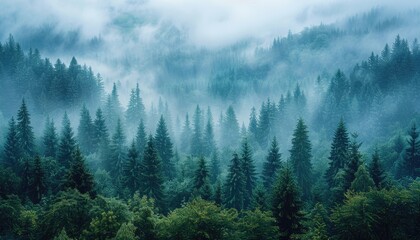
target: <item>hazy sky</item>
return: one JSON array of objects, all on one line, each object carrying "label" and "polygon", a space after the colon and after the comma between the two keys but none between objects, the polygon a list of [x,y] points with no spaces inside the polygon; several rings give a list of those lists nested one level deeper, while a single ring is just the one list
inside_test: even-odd
[{"label": "hazy sky", "polygon": [[270,41],[277,36],[284,36],[288,31],[297,32],[308,26],[316,25],[320,23],[331,23],[359,13],[368,11],[374,7],[387,6],[396,10],[420,5],[420,1],[404,0],[311,0],[152,0],[148,1],[128,0],[105,1],[101,0],[73,0],[69,1],[53,0],[0,0],[0,16],[2,21],[9,23],[11,33],[21,26],[37,26],[44,23],[56,23],[61,29],[80,29],[85,37],[91,37],[99,34],[106,35],[113,18],[122,13],[129,13],[141,17],[151,17],[156,20],[142,26],[142,33],[151,35],[158,24],[170,22],[187,34],[187,38],[191,43],[211,47],[224,46],[241,40],[250,38],[262,41]]}]

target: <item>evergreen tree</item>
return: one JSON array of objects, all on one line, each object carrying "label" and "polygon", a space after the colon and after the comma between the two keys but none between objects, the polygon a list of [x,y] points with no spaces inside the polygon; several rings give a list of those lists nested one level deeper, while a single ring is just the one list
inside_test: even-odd
[{"label": "evergreen tree", "polygon": [[19,163],[20,155],[19,142],[17,134],[16,124],[14,119],[13,116],[9,122],[9,127],[7,135],[5,144],[4,145],[4,154],[3,161],[6,166],[11,168],[12,169],[16,172],[17,172]]},{"label": "evergreen tree", "polygon": [[[93,136],[93,143],[92,143],[95,150],[95,151],[99,151],[103,152],[108,149],[109,141],[109,136],[108,131],[102,111],[99,107],[96,112],[95,121],[94,119],[93,126],[94,131]],[[107,154],[103,154],[104,157]]]},{"label": "evergreen tree", "polygon": [[147,142],[147,136],[145,130],[144,122],[142,118],[137,129],[136,138],[136,148],[138,151],[140,156],[142,156],[143,153]]},{"label": "evergreen tree", "polygon": [[211,117],[210,116],[207,120],[207,123],[205,129],[203,143],[203,149],[204,147],[203,154],[206,156],[210,156],[216,149],[216,144],[214,136],[213,126]]},{"label": "evergreen tree", "polygon": [[146,119],[145,110],[145,108],[141,97],[140,94],[139,84],[137,82],[136,87],[136,88],[131,90],[130,98],[128,106],[126,113],[126,117],[127,123],[128,123],[135,126],[141,118],[142,119]]},{"label": "evergreen tree", "polygon": [[111,95],[109,95],[106,101],[105,108],[105,114],[108,128],[110,129],[114,129],[116,127],[118,120],[122,114],[122,110],[116,85],[114,82],[112,90]]},{"label": "evergreen tree", "polygon": [[92,153],[93,141],[94,137],[94,126],[89,111],[86,107],[84,104],[81,110],[80,119],[78,129],[78,133],[77,138],[79,145],[81,151],[86,154]]},{"label": "evergreen tree", "polygon": [[263,163],[263,169],[262,174],[263,186],[265,187],[266,191],[271,192],[273,185],[275,181],[277,172],[278,172],[281,167],[281,154],[279,153],[279,149],[276,138],[275,136],[272,141],[271,146],[269,150],[268,155],[266,158],[266,162]]},{"label": "evergreen tree", "polygon": [[256,172],[254,163],[252,157],[252,152],[249,144],[247,139],[244,139],[243,143],[242,144],[242,153],[241,158],[242,166],[242,172],[244,176],[244,209],[248,209],[250,207],[253,196],[253,192],[256,184]]},{"label": "evergreen tree", "polygon": [[83,156],[78,146],[73,153],[73,162],[67,175],[66,187],[76,189],[83,194],[85,193],[94,194],[94,182],[93,175],[89,171],[85,165],[85,161]]},{"label": "evergreen tree", "polygon": [[377,149],[376,149],[372,156],[372,160],[369,168],[369,172],[371,177],[374,182],[377,189],[382,189],[385,185],[385,174],[383,169],[382,168],[379,153]]},{"label": "evergreen tree", "polygon": [[141,181],[143,185],[142,188],[142,194],[146,195],[147,197],[152,198],[156,201],[157,206],[159,206],[162,210],[163,206],[164,197],[163,188],[163,182],[161,165],[161,161],[160,161],[156,150],[154,145],[154,141],[152,135],[150,135],[143,155],[142,170],[141,177]]},{"label": "evergreen tree", "polygon": [[128,188],[130,192],[131,195],[138,190],[139,190],[140,186],[140,180],[141,168],[139,160],[139,154],[136,148],[134,141],[133,141],[130,148],[129,148],[127,157],[128,157],[123,170],[124,170],[124,176],[123,178],[124,186]]},{"label": "evergreen tree", "polygon": [[257,120],[255,107],[252,107],[249,119],[249,123],[248,130],[249,136],[251,143],[254,143],[256,141],[257,141],[258,128],[258,124]]},{"label": "evergreen tree", "polygon": [[164,178],[169,179],[169,180],[174,178],[175,172],[174,166],[172,162],[173,152],[173,145],[170,138],[166,125],[165,121],[162,114],[158,123],[154,140],[155,142],[155,147],[157,151],[159,157],[160,157],[162,165],[162,171]]},{"label": "evergreen tree", "polygon": [[26,157],[22,159],[23,163],[22,162],[23,165],[21,169],[20,170],[20,175],[19,175],[21,179],[20,186],[20,195],[23,200],[25,200],[29,195],[31,185],[32,173],[32,166],[29,158]]},{"label": "evergreen tree", "polygon": [[32,174],[31,189],[31,198],[34,203],[39,203],[39,202],[46,191],[45,180],[45,174],[44,170],[42,166],[41,159],[39,155],[37,155],[34,160],[33,175]]},{"label": "evergreen tree", "polygon": [[290,162],[297,180],[298,185],[302,192],[302,196],[303,200],[310,200],[312,182],[311,145],[309,140],[307,127],[302,119],[300,118],[297,123],[296,128],[293,134],[292,143],[292,147],[290,151]]},{"label": "evergreen tree", "polygon": [[414,123],[410,130],[409,134],[408,145],[405,152],[406,152],[404,160],[403,168],[406,175],[413,178],[414,179],[420,176],[420,141],[418,140],[419,134],[417,131],[416,126]]},{"label": "evergreen tree", "polygon": [[190,152],[190,148],[192,132],[189,119],[188,113],[187,112],[185,122],[183,128],[180,141],[181,141],[180,146],[182,151],[186,153],[188,153]]},{"label": "evergreen tree", "polygon": [[62,122],[62,128],[59,145],[58,150],[58,162],[63,166],[66,168],[69,168],[73,160],[72,157],[74,151],[75,153],[76,147],[76,142],[74,138],[74,134],[67,113],[65,112]]},{"label": "evergreen tree", "polygon": [[126,160],[126,137],[120,119],[118,119],[116,128],[115,132],[112,137],[110,148],[111,153],[107,162],[106,166],[106,170],[109,171],[111,176],[114,180],[115,184],[119,187],[121,187],[120,184],[122,184],[123,170]]},{"label": "evergreen tree", "polygon": [[233,153],[233,157],[231,161],[231,165],[229,167],[224,189],[225,192],[224,197],[225,201],[225,205],[230,208],[234,208],[238,210],[244,209],[243,208],[244,199],[245,181],[243,173],[241,161],[237,153]]},{"label": "evergreen tree", "polygon": [[239,142],[239,125],[236,116],[235,112],[232,106],[229,106],[223,119],[222,129],[221,136],[221,146],[224,146],[228,148],[236,148]]},{"label": "evergreen tree", "polygon": [[202,117],[202,112],[199,106],[197,104],[194,114],[194,119],[193,132],[191,138],[191,154],[194,156],[201,156],[203,153],[203,147],[202,128],[202,121],[203,115]]},{"label": "evergreen tree", "polygon": [[265,149],[267,147],[269,139],[270,130],[271,126],[270,119],[270,103],[268,100],[267,104],[263,101],[260,111],[258,121],[258,130],[257,139],[261,147],[261,148]]},{"label": "evergreen tree", "polygon": [[349,156],[349,139],[346,127],[343,120],[340,120],[339,124],[335,132],[334,138],[331,147],[330,155],[329,160],[330,160],[328,169],[327,169],[325,177],[330,188],[333,187],[333,182],[335,176],[339,170],[344,168],[348,162]]},{"label": "evergreen tree", "polygon": [[344,186],[343,193],[349,189],[351,185],[351,184],[355,178],[355,174],[357,171],[360,165],[362,160],[362,156],[359,150],[359,149],[361,145],[362,144],[357,142],[357,134],[352,134],[352,138],[353,138],[350,144],[349,157],[349,161],[345,167],[344,170]]},{"label": "evergreen tree", "polygon": [[26,106],[24,99],[23,98],[22,103],[17,115],[17,134],[19,142],[19,146],[22,156],[24,156],[29,157],[33,155],[34,151],[34,144],[35,138],[34,133],[33,133],[31,124],[30,115]]},{"label": "evergreen tree", "polygon": [[57,154],[58,146],[58,137],[54,123],[54,121],[49,118],[47,118],[45,126],[43,138],[44,150],[44,156],[47,157],[51,157],[55,158]]},{"label": "evergreen tree", "polygon": [[292,170],[287,166],[281,169],[279,174],[278,179],[274,188],[272,199],[272,209],[273,215],[276,220],[279,229],[280,235],[280,239],[290,239],[303,232],[303,227],[301,221],[303,217],[303,213],[301,211],[301,202],[299,196],[300,194],[296,185],[295,180],[293,176]]},{"label": "evergreen tree", "polygon": [[198,166],[195,172],[194,181],[194,189],[197,193],[200,196],[205,200],[210,200],[210,199],[212,195],[210,186],[209,181],[209,174],[204,157],[200,157],[199,159]]},{"label": "evergreen tree", "polygon": [[218,153],[216,150],[212,155],[210,167],[210,181],[213,185],[216,182],[219,177],[220,173],[220,163]]},{"label": "evergreen tree", "polygon": [[269,210],[269,208],[267,202],[267,195],[265,190],[263,186],[259,185],[258,185],[255,190],[252,203],[252,208],[255,209],[259,209],[263,211],[265,211]]},{"label": "evergreen tree", "polygon": [[365,167],[364,164],[361,164],[355,174],[355,178],[351,185],[350,189],[356,192],[367,192],[371,189],[375,187],[375,184],[371,177],[370,177],[368,172]]},{"label": "evergreen tree", "polygon": [[222,200],[222,186],[220,181],[218,180],[216,184],[215,190],[214,193],[214,202],[218,205],[220,206],[221,205],[223,201]]}]

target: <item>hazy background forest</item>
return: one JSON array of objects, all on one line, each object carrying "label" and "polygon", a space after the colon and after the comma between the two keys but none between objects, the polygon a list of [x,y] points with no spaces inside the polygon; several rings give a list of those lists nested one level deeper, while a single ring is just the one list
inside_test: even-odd
[{"label": "hazy background forest", "polygon": [[[52,1],[36,1],[28,8],[24,0],[0,2],[0,147],[0,181],[0,237],[11,239],[191,239],[413,239],[419,238],[420,146],[417,127],[420,119],[420,47],[419,42],[420,4],[407,1],[339,1],[312,1],[308,3],[265,1],[218,1],[198,3],[194,1],[123,1],[118,4],[92,0],[63,3]],[[68,211],[77,206],[79,211],[75,216]],[[185,224],[191,225],[191,229],[182,229]]]}]

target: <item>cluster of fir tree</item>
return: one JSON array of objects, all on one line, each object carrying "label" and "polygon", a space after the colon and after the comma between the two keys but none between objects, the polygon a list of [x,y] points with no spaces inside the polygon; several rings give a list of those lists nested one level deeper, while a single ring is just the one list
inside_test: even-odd
[{"label": "cluster of fir tree", "polygon": [[2,90],[0,96],[0,102],[9,104],[1,110],[5,113],[10,113],[4,111],[13,111],[13,107],[19,106],[19,102],[23,96],[31,100],[31,104],[35,107],[37,113],[49,113],[55,110],[65,108],[70,108],[74,106],[79,106],[84,102],[90,105],[94,105],[100,102],[103,92],[103,85],[101,75],[95,75],[90,67],[79,65],[76,59],[73,57],[68,67],[59,59],[53,65],[48,58],[42,59],[38,50],[32,50],[31,48],[27,54],[24,53],[19,44],[15,42],[13,37],[9,35],[9,39],[4,44],[0,44],[0,85]]}]

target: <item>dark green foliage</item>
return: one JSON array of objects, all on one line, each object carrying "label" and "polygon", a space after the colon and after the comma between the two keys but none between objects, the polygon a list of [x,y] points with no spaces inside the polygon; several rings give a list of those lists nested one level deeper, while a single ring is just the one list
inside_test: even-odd
[{"label": "dark green foliage", "polygon": [[329,187],[334,187],[334,180],[335,176],[339,170],[344,168],[348,162],[349,156],[349,139],[346,127],[342,119],[339,123],[334,135],[333,141],[331,145],[331,149],[329,158],[330,162],[325,176]]},{"label": "dark green foliage", "polygon": [[94,135],[96,134],[94,133],[95,129],[89,111],[86,107],[87,106],[83,105],[80,116],[80,120],[79,122],[77,139],[81,151],[86,154],[92,153],[93,149]]},{"label": "dark green foliage", "polygon": [[30,186],[32,178],[32,163],[29,158],[23,158],[21,164],[22,164],[19,175],[21,179],[20,186],[20,196],[24,201],[29,196],[30,190]]},{"label": "dark green foliage", "polygon": [[347,191],[350,187],[355,178],[355,175],[358,170],[358,169],[362,162],[362,156],[359,150],[359,149],[361,145],[362,144],[357,142],[357,134],[352,134],[352,138],[353,138],[350,144],[349,155],[349,161],[345,167],[344,170],[344,175],[343,192]]},{"label": "dark green foliage", "polygon": [[233,153],[233,156],[231,160],[231,163],[228,170],[228,174],[225,181],[224,190],[224,197],[225,205],[230,208],[234,208],[238,210],[243,209],[245,189],[245,180],[242,167],[242,163],[237,153]]},{"label": "dark green foliage", "polygon": [[67,168],[69,168],[73,161],[72,156],[73,152],[75,152],[76,148],[76,142],[74,138],[74,135],[67,113],[65,113],[62,122],[62,128],[59,145],[58,150],[58,162],[63,166]]},{"label": "dark green foliage", "polygon": [[143,119],[141,119],[138,127],[137,130],[135,141],[136,141],[136,148],[138,151],[140,156],[142,156],[143,153],[146,145],[147,143],[147,136],[145,130],[144,122]]},{"label": "dark green foliage", "polygon": [[196,194],[205,200],[210,200],[212,196],[212,193],[209,181],[209,173],[207,168],[205,159],[204,157],[200,157],[199,159],[198,166],[195,172],[194,179],[194,189],[196,192]]},{"label": "dark green foliage", "polygon": [[128,106],[127,110],[125,114],[127,122],[128,123],[134,126],[136,126],[141,119],[146,119],[145,108],[141,97],[140,94],[139,84],[137,82],[136,87],[136,88],[131,90],[129,103]]},{"label": "dark green foliage", "polygon": [[67,188],[77,189],[80,193],[85,194],[83,193],[88,193],[92,195],[94,194],[94,182],[93,175],[89,171],[85,165],[85,161],[79,148],[76,148],[73,154],[73,162],[67,176],[67,180],[65,184]]},{"label": "dark green foliage", "polygon": [[302,200],[310,200],[311,196],[312,177],[311,150],[312,149],[311,144],[309,140],[307,127],[302,119],[300,118],[296,126],[295,130],[293,134],[292,143],[292,147],[290,151],[290,162],[297,180],[298,185],[302,192]]},{"label": "dark green foliage", "polygon": [[374,182],[370,176],[364,165],[365,164],[361,164],[358,169],[356,173],[355,172],[355,177],[351,185],[350,189],[356,192],[366,192],[370,190],[375,187],[375,183]]},{"label": "dark green foliage", "polygon": [[95,152],[99,152],[100,155],[102,159],[104,159],[108,156],[109,140],[109,136],[108,131],[104,117],[101,109],[99,107],[96,112],[95,121],[94,119],[93,126],[93,135],[92,144]]},{"label": "dark green foliage", "polygon": [[144,196],[142,198],[137,194],[135,194],[129,204],[130,209],[133,213],[133,225],[136,227],[135,234],[139,239],[143,239],[154,240],[158,239],[157,225],[158,215],[157,217],[154,201],[153,199],[150,199]]},{"label": "dark green foliage", "polygon": [[249,209],[253,198],[254,189],[256,184],[256,172],[254,162],[252,158],[252,152],[249,144],[247,139],[244,139],[242,145],[241,160],[242,164],[241,169],[242,167],[242,172],[244,176],[244,205],[244,209]]},{"label": "dark green foliage", "polygon": [[47,118],[45,125],[44,134],[43,136],[44,154],[45,157],[50,157],[54,158],[57,156],[58,144],[58,136],[57,134],[53,119]]},{"label": "dark green foliage", "polygon": [[276,221],[273,217],[270,212],[264,211],[257,209],[252,211],[244,211],[244,216],[240,219],[239,223],[240,239],[251,240],[262,240],[260,239],[269,240],[274,240],[279,238],[279,231],[276,225]]},{"label": "dark green foliage", "polygon": [[153,137],[150,134],[143,156],[142,166],[141,181],[143,185],[141,193],[146,196],[155,200],[158,207],[163,208],[164,195],[163,190],[162,164],[158,156],[157,152],[155,148]]},{"label": "dark green foliage", "polygon": [[377,148],[372,156],[372,160],[371,163],[369,167],[369,172],[371,177],[374,182],[377,189],[381,189],[381,188],[385,187],[386,183],[385,179],[386,179],[385,173],[382,167],[380,157]]},{"label": "dark green foliage", "polygon": [[304,239],[313,240],[327,240],[329,239],[328,228],[329,221],[327,212],[323,205],[321,203],[317,203],[309,214],[307,218],[309,220],[307,226],[308,229],[304,236]]},{"label": "dark green foliage", "polygon": [[1,164],[0,167],[0,198],[5,198],[7,195],[18,194],[20,182],[20,178],[13,172],[11,168],[4,168]]},{"label": "dark green foliage", "polygon": [[406,175],[415,179],[415,178],[420,176],[420,142],[418,139],[419,134],[417,131],[415,123],[411,128],[409,133],[408,146],[406,149],[406,154],[405,154],[403,167],[405,175]]},{"label": "dark green foliage", "polygon": [[268,196],[265,190],[262,185],[260,185],[256,187],[256,188],[253,195],[252,206],[253,209],[259,209],[263,211],[265,211],[269,210],[268,201]]},{"label": "dark green foliage", "polygon": [[17,126],[16,124],[17,133],[19,144],[19,146],[22,156],[26,157],[30,157],[34,154],[35,148],[34,150],[35,144],[34,146],[35,137],[33,132],[32,129],[30,117],[25,101],[26,100],[22,100],[22,103],[17,115]]},{"label": "dark green foliage", "polygon": [[0,198],[0,236],[5,236],[9,235],[10,236],[13,232],[14,228],[19,224],[19,217],[21,213],[23,207],[22,206],[19,198],[15,195],[10,195],[4,198]]},{"label": "dark green foliage", "polygon": [[133,141],[128,151],[127,158],[124,168],[123,186],[129,189],[130,193],[130,196],[140,189],[141,182],[140,181],[141,168],[139,159],[139,155],[135,145],[134,141]]},{"label": "dark green foliage", "polygon": [[10,167],[12,169],[16,172],[17,172],[19,163],[20,153],[20,148],[19,141],[17,133],[16,125],[13,116],[9,122],[9,126],[8,131],[6,138],[6,141],[4,145],[4,150],[3,163],[6,167]]},{"label": "dark green foliage", "polygon": [[42,196],[46,193],[45,177],[45,173],[42,164],[41,159],[39,155],[37,155],[34,160],[34,164],[32,176],[32,180],[30,186],[31,192],[30,194],[32,202],[37,203],[41,200]]},{"label": "dark green foliage", "polygon": [[181,208],[176,209],[169,214],[168,217],[164,218],[159,229],[163,239],[182,239],[189,240],[200,239],[204,240],[217,239],[232,239],[234,235],[234,224],[237,217],[237,212],[233,210],[225,210],[213,203],[200,199],[196,199]]},{"label": "dark green foliage", "polygon": [[117,232],[121,225],[118,221],[116,216],[113,211],[105,211],[107,212],[102,212],[100,216],[98,217],[93,218],[89,226],[86,231],[83,232],[84,237],[88,239],[100,239],[109,240],[114,239],[115,236]]},{"label": "dark green foliage", "polygon": [[279,229],[280,235],[280,239],[289,239],[295,237],[303,232],[302,220],[303,216],[301,207],[300,194],[294,178],[292,170],[287,166],[280,171],[275,187],[273,191],[272,202],[272,209],[273,215],[276,220]]},{"label": "dark green foliage", "polygon": [[115,131],[112,137],[110,148],[110,155],[105,166],[106,166],[106,170],[110,172],[110,174],[113,179],[115,184],[119,187],[122,182],[123,172],[124,165],[126,161],[126,138],[121,121],[118,119]]},{"label": "dark green foliage", "polygon": [[155,146],[156,150],[161,161],[162,167],[162,173],[165,179],[169,179],[169,180],[174,178],[175,172],[174,166],[172,162],[173,152],[173,145],[168,132],[164,118],[161,115],[156,131],[155,138],[154,136]]},{"label": "dark green foliage", "polygon": [[222,185],[220,181],[218,180],[216,183],[214,194],[214,201],[217,205],[221,206],[223,202],[222,197]]},{"label": "dark green foliage", "polygon": [[266,158],[266,162],[264,162],[262,174],[263,185],[268,192],[271,192],[274,183],[277,176],[277,173],[281,167],[281,156],[276,138],[274,137],[271,144],[268,154]]}]

